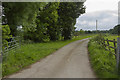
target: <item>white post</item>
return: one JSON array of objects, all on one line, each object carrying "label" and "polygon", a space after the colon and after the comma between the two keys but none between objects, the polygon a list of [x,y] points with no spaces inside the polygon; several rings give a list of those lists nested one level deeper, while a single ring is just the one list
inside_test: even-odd
[{"label": "white post", "polygon": [[98,24],[98,20],[96,20],[96,34],[97,32]]},{"label": "white post", "polygon": [[117,40],[117,70],[119,68],[120,58],[120,37],[118,37]]}]

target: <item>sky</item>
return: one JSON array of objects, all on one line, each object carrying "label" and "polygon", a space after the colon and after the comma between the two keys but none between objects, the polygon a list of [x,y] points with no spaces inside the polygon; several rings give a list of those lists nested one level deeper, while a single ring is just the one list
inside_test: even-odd
[{"label": "sky", "polygon": [[111,29],[118,24],[118,3],[120,0],[85,0],[87,1],[83,4],[86,6],[86,13],[82,15],[78,18],[77,17],[77,22],[75,26],[76,27],[78,28],[75,30],[81,30],[79,29],[88,30],[96,30],[96,20],[98,20],[98,30],[107,30]]}]

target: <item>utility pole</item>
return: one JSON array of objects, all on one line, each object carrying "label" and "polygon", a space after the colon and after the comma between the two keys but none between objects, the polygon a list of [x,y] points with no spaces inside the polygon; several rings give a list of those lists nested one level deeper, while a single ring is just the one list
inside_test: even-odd
[{"label": "utility pole", "polygon": [[98,23],[97,19],[96,22],[96,32],[97,34]]}]

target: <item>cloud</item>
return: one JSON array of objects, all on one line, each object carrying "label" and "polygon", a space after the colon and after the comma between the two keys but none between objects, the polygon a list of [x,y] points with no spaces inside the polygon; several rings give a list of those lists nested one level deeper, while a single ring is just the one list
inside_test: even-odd
[{"label": "cloud", "polygon": [[120,2],[119,0],[118,11],[118,22],[120,25]]},{"label": "cloud", "polygon": [[75,26],[77,27],[77,30],[83,29],[84,30],[95,30],[96,28],[96,20],[98,20],[98,29],[101,30],[108,30],[112,28],[116,25],[117,25],[118,21],[118,12],[116,11],[96,11],[98,12],[93,12],[84,14],[77,19],[77,22]]},{"label": "cloud", "polygon": [[86,9],[87,12],[102,11],[105,10],[118,10],[118,4],[119,0],[86,0],[85,4],[87,8]]}]

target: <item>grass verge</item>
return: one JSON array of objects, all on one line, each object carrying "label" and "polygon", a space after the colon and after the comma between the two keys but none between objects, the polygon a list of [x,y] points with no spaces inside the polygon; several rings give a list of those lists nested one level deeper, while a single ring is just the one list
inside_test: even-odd
[{"label": "grass verge", "polygon": [[32,64],[33,63],[34,63],[43,58],[54,52],[60,48],[74,41],[75,41],[91,37],[92,36],[94,35],[85,35],[83,36],[75,37],[71,40],[63,41],[50,42],[46,43],[40,43],[26,44],[21,46],[21,48],[17,49],[14,51],[10,51],[8,55],[7,56],[3,58],[2,69],[2,71],[3,77],[9,75],[18,71],[21,70],[21,69],[26,67]]},{"label": "grass verge", "polygon": [[94,38],[92,39],[91,39],[88,45],[88,49],[90,58],[90,60],[92,67],[93,68],[95,72],[99,79],[100,78],[118,78],[116,67],[116,61],[115,56],[111,53],[110,55],[110,52],[105,50],[105,49],[102,45],[98,44],[95,38]]}]

